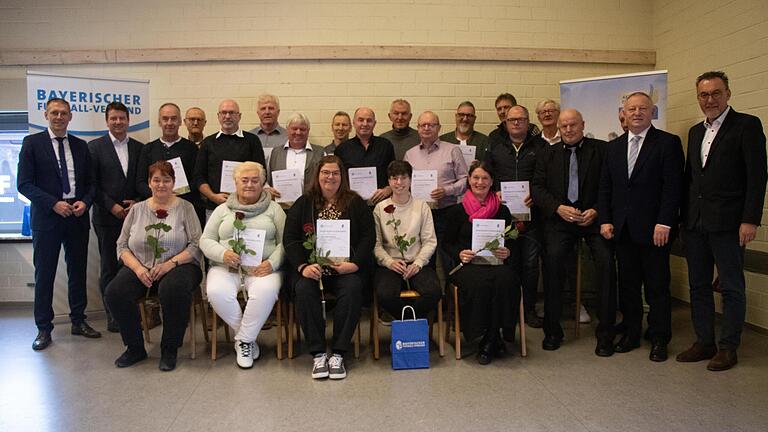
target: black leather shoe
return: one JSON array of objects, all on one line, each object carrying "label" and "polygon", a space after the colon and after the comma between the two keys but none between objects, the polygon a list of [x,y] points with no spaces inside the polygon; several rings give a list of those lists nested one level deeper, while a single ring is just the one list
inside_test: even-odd
[{"label": "black leather shoe", "polygon": [[492,361],[494,353],[498,350],[496,340],[498,332],[495,330],[486,334],[481,341],[479,345],[479,350],[477,356],[479,364],[483,365],[487,365]]},{"label": "black leather shoe", "polygon": [[532,328],[543,328],[543,319],[536,315],[535,311],[529,311],[531,312],[526,312],[525,317],[525,324]]},{"label": "black leather shoe", "polygon": [[174,370],[176,366],[177,360],[177,351],[169,349],[164,349],[161,354],[161,358],[159,364],[159,369],[166,372]]},{"label": "black leather shoe", "polygon": [[665,362],[668,358],[668,354],[667,345],[663,343],[658,342],[654,342],[651,349],[649,357],[650,360],[656,362]]},{"label": "black leather shoe", "polygon": [[119,333],[120,330],[117,321],[112,318],[108,318],[107,323],[107,331],[113,333]]},{"label": "black leather shoe", "polygon": [[131,366],[147,358],[147,353],[143,347],[133,349],[129,347],[119,358],[115,360],[115,365],[119,368],[123,368]]},{"label": "black leather shoe", "polygon": [[51,344],[52,340],[50,331],[46,330],[39,330],[37,335],[32,345],[32,349],[36,351],[44,350],[46,348]]},{"label": "black leather shoe", "polygon": [[596,355],[602,357],[611,357],[614,353],[614,348],[613,341],[607,338],[598,339],[598,340],[595,352]]},{"label": "black leather shoe", "polygon": [[562,341],[562,339],[551,337],[545,337],[542,343],[542,348],[543,350],[552,351],[559,349],[561,345]]},{"label": "black leather shoe", "polygon": [[79,335],[83,336],[87,338],[100,338],[102,334],[91,327],[84,321],[76,325],[73,322],[71,329],[71,335]]},{"label": "black leather shoe", "polygon": [[636,348],[640,347],[640,342],[639,338],[635,338],[624,334],[614,348],[614,352],[619,353],[626,353],[631,351]]}]

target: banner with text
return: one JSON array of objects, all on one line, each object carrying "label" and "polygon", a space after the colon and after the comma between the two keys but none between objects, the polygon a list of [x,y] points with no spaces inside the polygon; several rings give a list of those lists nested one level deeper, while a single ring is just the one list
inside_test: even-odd
[{"label": "banner with text", "polygon": [[30,134],[44,130],[49,126],[45,117],[46,101],[55,97],[64,99],[70,103],[73,116],[69,126],[69,132],[87,141],[107,133],[105,114],[107,105],[112,102],[122,102],[128,108],[130,124],[129,135],[142,142],[147,142],[149,138],[149,81],[111,78],[101,78],[70,76],[29,71],[27,75],[27,94]]},{"label": "banner with text", "polygon": [[667,84],[667,70],[638,73],[563,81],[560,82],[561,108],[574,108],[581,112],[585,122],[585,136],[592,137],[609,141],[623,134],[618,115],[628,94],[637,91],[642,91],[650,95],[654,103],[652,122],[655,127],[661,129],[666,129],[666,118],[668,89]]}]

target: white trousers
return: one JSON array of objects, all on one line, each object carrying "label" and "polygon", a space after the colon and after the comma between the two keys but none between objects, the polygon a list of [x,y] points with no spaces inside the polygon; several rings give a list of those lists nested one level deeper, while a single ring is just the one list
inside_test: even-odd
[{"label": "white trousers", "polygon": [[240,286],[240,277],[239,273],[233,273],[223,266],[212,266],[208,272],[206,285],[208,300],[216,312],[234,331],[236,340],[249,343],[255,341],[259,332],[268,318],[278,297],[283,277],[279,271],[263,277],[246,276],[245,285],[248,295],[244,311],[240,308],[237,297]]}]

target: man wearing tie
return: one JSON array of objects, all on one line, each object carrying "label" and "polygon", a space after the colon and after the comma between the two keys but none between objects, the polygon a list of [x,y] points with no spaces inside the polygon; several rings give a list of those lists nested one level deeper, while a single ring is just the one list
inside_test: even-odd
[{"label": "man wearing tie", "polygon": [[31,201],[31,222],[33,245],[33,261],[35,269],[35,295],[34,314],[38,332],[32,346],[34,350],[42,350],[50,345],[53,326],[53,288],[60,248],[64,246],[68,277],[68,296],[70,309],[71,333],[89,338],[98,338],[102,335],[87,324],[84,312],[87,304],[86,271],[89,225],[87,209],[93,203],[95,191],[91,173],[91,160],[87,145],[84,141],[66,132],[72,117],[68,101],[55,98],[48,101],[45,114],[50,126],[46,131],[25,137],[19,154],[18,175],[18,190]]},{"label": "man wearing tie", "polygon": [[648,334],[652,342],[649,360],[660,362],[668,359],[667,346],[671,338],[670,249],[679,215],[684,157],[680,138],[651,126],[654,105],[650,97],[642,92],[633,92],[625,101],[623,108],[629,131],[608,144],[601,179],[598,209],[601,235],[606,239],[615,241],[619,272],[619,294],[626,331],[614,348],[617,353],[628,352],[640,346],[642,333],[643,305],[642,288],[650,308],[648,316]]},{"label": "man wearing tie", "polygon": [[[96,191],[92,220],[97,237],[100,257],[100,268],[99,287],[102,297],[106,287],[116,274],[118,269],[116,245],[122,226],[122,222],[137,199],[136,180],[137,164],[142,147],[142,143],[128,136],[129,118],[128,108],[122,102],[111,102],[106,108],[107,134],[88,143],[88,147],[91,154],[93,179]],[[108,332],[118,332],[119,328],[105,304]]]},{"label": "man wearing tie", "polygon": [[[693,324],[697,339],[693,346],[676,357],[678,362],[696,362],[710,358],[707,368],[713,372],[731,369],[737,362],[736,351],[740,344],[746,309],[744,266],[745,246],[754,239],[761,220],[766,186],[766,139],[760,119],[754,116],[737,112],[727,104],[731,95],[727,74],[718,71],[701,74],[696,81],[698,103],[706,118],[689,130],[687,162],[685,168],[685,186],[686,198],[683,205],[683,237],[686,247]],[[722,292],[722,327],[719,341],[715,341],[715,308],[712,290],[713,270],[716,266]]]},{"label": "man wearing tie", "polygon": [[614,329],[616,309],[615,272],[612,245],[599,234],[597,203],[599,183],[605,142],[584,137],[584,120],[576,109],[565,109],[561,113],[557,122],[563,144],[545,145],[539,153],[531,187],[533,202],[540,209],[544,224],[543,234],[544,240],[545,295],[544,338],[542,345],[544,350],[555,350],[560,347],[564,334],[559,321],[562,310],[561,293],[565,277],[566,259],[581,238],[585,240],[595,258],[597,291],[600,297],[599,314],[599,324],[596,330],[597,344],[595,352],[598,356],[611,356],[613,352]]}]

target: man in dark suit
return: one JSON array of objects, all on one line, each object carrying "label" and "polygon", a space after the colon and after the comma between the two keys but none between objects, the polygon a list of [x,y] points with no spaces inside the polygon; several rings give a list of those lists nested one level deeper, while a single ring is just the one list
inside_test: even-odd
[{"label": "man in dark suit", "polygon": [[[707,368],[712,371],[730,370],[737,362],[737,349],[740,344],[746,309],[744,266],[745,246],[754,239],[761,219],[766,186],[766,140],[761,122],[757,117],[737,112],[727,104],[731,95],[726,74],[722,72],[708,72],[699,76],[696,81],[698,103],[706,118],[689,130],[687,161],[685,167],[685,198],[683,206],[683,239],[685,240],[691,301],[691,314],[697,340],[692,347],[677,356],[677,362],[694,362],[710,359]],[[723,300],[722,328],[719,341],[715,344],[715,309],[712,289],[713,267],[717,268]]]},{"label": "man in dark suit", "polygon": [[94,187],[91,171],[90,153],[84,141],[66,132],[72,117],[69,103],[62,99],[55,98],[48,101],[45,114],[50,127],[45,131],[25,137],[19,156],[17,190],[31,201],[31,222],[33,245],[33,261],[35,269],[35,295],[34,314],[38,332],[32,346],[34,350],[42,350],[50,345],[53,326],[53,288],[60,248],[64,246],[68,277],[68,293],[72,334],[98,339],[101,335],[87,324],[84,312],[87,305],[86,268],[89,231],[88,208],[94,201]]},{"label": "man in dark suit", "polygon": [[[128,109],[122,102],[111,102],[106,108],[107,134],[88,143],[92,159],[93,175],[96,192],[92,220],[97,237],[100,256],[100,269],[99,286],[102,298],[107,285],[116,275],[118,268],[118,262],[116,254],[116,243],[122,229],[122,222],[137,199],[136,184],[136,173],[138,160],[142,147],[140,142],[128,137],[129,117]],[[108,332],[118,332],[119,328],[105,304]]]},{"label": "man in dark suit", "polygon": [[584,137],[584,120],[576,109],[566,109],[561,112],[557,123],[563,143],[543,147],[537,160],[531,188],[534,205],[540,209],[544,225],[545,294],[544,338],[542,346],[546,350],[557,350],[560,346],[564,335],[560,322],[562,303],[561,294],[565,277],[565,262],[577,242],[583,237],[595,258],[597,290],[600,298],[599,323],[596,330],[597,344],[595,352],[599,356],[611,356],[613,352],[614,329],[616,309],[615,270],[612,245],[599,234],[597,203],[601,168],[605,142]]},{"label": "man in dark suit", "polygon": [[624,104],[623,110],[628,124],[628,131],[608,144],[602,171],[598,206],[601,235],[606,239],[615,241],[619,272],[619,295],[626,331],[614,348],[615,352],[626,353],[640,346],[642,331],[643,307],[642,286],[645,291],[645,297],[650,307],[648,318],[649,327],[648,334],[652,342],[650,360],[660,362],[668,359],[667,346],[671,338],[670,249],[678,219],[681,197],[684,156],[680,138],[652,126],[653,103],[650,97],[641,91],[629,95]]}]

